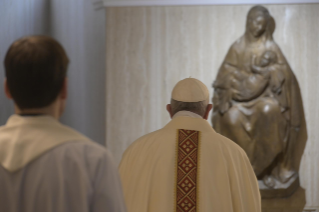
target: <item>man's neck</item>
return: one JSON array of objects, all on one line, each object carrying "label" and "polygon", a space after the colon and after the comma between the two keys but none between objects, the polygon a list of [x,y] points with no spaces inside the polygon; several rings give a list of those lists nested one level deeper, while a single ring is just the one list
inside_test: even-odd
[{"label": "man's neck", "polygon": [[50,106],[42,108],[38,108],[24,109],[20,109],[19,107],[15,106],[15,114],[27,116],[38,115],[47,115],[51,116],[56,119],[58,120],[60,116],[60,114],[58,108],[53,105],[50,105]]}]

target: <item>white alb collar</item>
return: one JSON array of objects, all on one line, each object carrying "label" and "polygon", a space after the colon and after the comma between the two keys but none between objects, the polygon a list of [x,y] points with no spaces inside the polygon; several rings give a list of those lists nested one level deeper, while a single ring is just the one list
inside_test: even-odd
[{"label": "white alb collar", "polygon": [[25,117],[17,115],[12,115],[8,120],[6,125],[0,127],[0,163],[4,168],[10,172],[15,172],[22,168],[35,159],[51,149],[66,142],[73,141],[91,141],[88,138],[76,131],[60,123],[52,117],[48,116],[37,116]]}]

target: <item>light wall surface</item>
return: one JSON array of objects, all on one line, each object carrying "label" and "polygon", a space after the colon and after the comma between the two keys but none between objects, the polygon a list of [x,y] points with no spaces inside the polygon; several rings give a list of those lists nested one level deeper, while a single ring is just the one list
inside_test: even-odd
[{"label": "light wall surface", "polygon": [[0,21],[0,63],[1,61],[0,70],[0,126],[5,124],[10,115],[14,113],[14,107],[12,101],[8,100],[5,95],[3,89],[4,85],[5,73],[3,62],[7,51],[10,45],[17,39],[27,35],[42,34],[49,34],[50,25],[49,16],[49,0],[0,0],[0,12],[1,16]]},{"label": "light wall surface", "polygon": [[[106,65],[106,135],[107,147],[114,155],[117,163],[119,163],[123,152],[134,140],[143,135],[161,128],[170,120],[165,108],[166,104],[170,102],[170,94],[173,87],[178,81],[189,76],[197,78],[204,82],[212,93],[212,83],[216,77],[217,72],[231,44],[244,33],[246,17],[248,11],[252,5],[242,6],[187,6],[165,7],[121,7],[107,8]],[[286,57],[299,82],[302,94],[308,130],[308,141],[300,167],[301,183],[306,190],[307,207],[319,208],[319,133],[318,129],[319,123],[319,56],[319,4],[309,4],[305,5],[266,5],[276,22],[276,30],[274,34],[274,38]]]},{"label": "light wall surface", "polygon": [[105,6],[111,7],[118,6],[171,6],[184,5],[182,6],[189,5],[230,5],[257,4],[255,3],[262,4],[283,4],[314,3],[319,3],[319,0],[257,0],[259,1],[253,0],[103,0]]}]

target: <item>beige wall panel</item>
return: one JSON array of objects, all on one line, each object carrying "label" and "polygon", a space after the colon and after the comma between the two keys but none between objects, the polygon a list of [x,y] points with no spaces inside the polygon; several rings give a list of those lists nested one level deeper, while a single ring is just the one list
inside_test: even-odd
[{"label": "beige wall panel", "polygon": [[[113,152],[116,162],[119,163],[123,152],[134,140],[145,134],[163,127],[170,120],[165,108],[170,99],[170,93],[174,85],[180,80],[190,76],[202,80],[208,87],[212,95],[211,85],[230,45],[244,33],[246,15],[251,6],[205,6],[151,7],[133,7],[107,8],[107,55],[106,59],[107,69],[106,89],[107,95],[106,103],[107,107],[106,119],[107,123],[107,147]],[[319,4],[310,4],[306,5],[270,5],[266,6],[276,21],[277,26],[274,35],[274,39],[281,48],[296,75],[300,85],[304,102],[309,137],[300,169],[302,186],[306,188],[307,200],[307,207],[319,207],[319,91]]]}]

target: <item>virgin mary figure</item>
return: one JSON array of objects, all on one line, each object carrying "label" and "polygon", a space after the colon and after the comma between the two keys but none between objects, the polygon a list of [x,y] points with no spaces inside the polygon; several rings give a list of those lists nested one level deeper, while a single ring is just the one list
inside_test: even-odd
[{"label": "virgin mary figure", "polygon": [[251,8],[247,16],[246,29],[244,35],[234,42],[230,48],[220,68],[214,83],[214,95],[213,99],[214,107],[212,120],[215,130],[234,141],[244,149],[248,156],[258,179],[269,189],[275,189],[289,182],[298,180],[298,171],[302,154],[307,138],[307,133],[301,94],[297,80],[282,52],[272,37],[275,27],[275,22],[266,8],[262,6],[256,6]]}]

